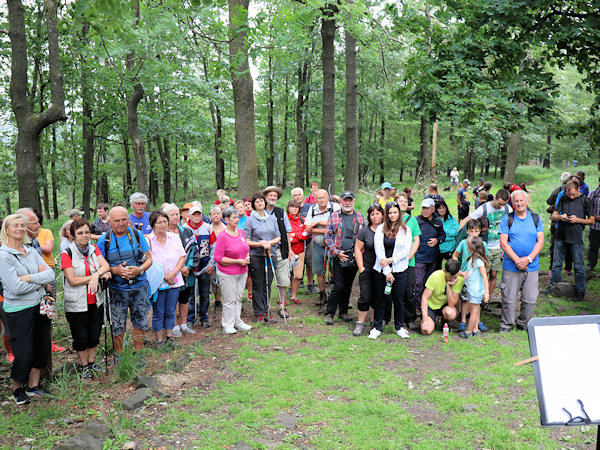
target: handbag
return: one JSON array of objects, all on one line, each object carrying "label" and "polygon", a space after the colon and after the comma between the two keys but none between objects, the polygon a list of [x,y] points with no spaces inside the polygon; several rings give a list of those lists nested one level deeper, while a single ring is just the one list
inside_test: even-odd
[{"label": "handbag", "polygon": [[55,299],[51,295],[46,294],[41,297],[40,308],[40,314],[47,316],[51,320],[58,318],[58,316]]}]

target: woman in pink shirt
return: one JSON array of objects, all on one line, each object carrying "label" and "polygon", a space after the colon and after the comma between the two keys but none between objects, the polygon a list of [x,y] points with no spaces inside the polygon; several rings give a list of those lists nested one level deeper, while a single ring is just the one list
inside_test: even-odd
[{"label": "woman in pink shirt", "polygon": [[243,230],[237,228],[239,219],[237,210],[230,206],[223,210],[222,216],[226,223],[226,228],[217,236],[214,252],[214,259],[217,264],[217,270],[222,298],[222,321],[223,331],[227,334],[234,334],[239,330],[246,331],[253,328],[241,320],[241,299],[243,295],[248,272],[248,265],[250,261],[248,244]]},{"label": "woman in pink shirt", "polygon": [[[178,235],[167,231],[169,224],[168,216],[163,211],[153,211],[148,218],[153,231],[147,236],[153,261],[162,263],[164,271],[164,280],[159,288],[158,297],[153,306],[152,328],[156,335],[156,345],[159,346],[165,343],[175,347],[177,344],[173,336],[173,329],[175,321],[175,311],[179,294],[179,287],[183,285],[183,278],[181,274],[181,270],[185,262],[186,254]],[[165,333],[165,339],[162,338],[163,329]]]}]

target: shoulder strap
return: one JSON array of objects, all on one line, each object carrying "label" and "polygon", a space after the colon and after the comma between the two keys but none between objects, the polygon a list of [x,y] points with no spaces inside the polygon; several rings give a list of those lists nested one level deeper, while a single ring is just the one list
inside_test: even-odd
[{"label": "shoulder strap", "polygon": [[109,251],[111,242],[113,237],[113,232],[112,227],[107,233],[105,237],[104,247],[105,251],[104,253],[107,257]]},{"label": "shoulder strap", "polygon": [[141,248],[139,238],[137,231],[138,230],[132,229],[128,227],[128,233],[130,233],[135,241],[138,247],[138,249],[141,253]]},{"label": "shoulder strap", "polygon": [[65,251],[72,260],[72,251],[70,247],[67,247],[65,250]]},{"label": "shoulder strap", "polygon": [[482,215],[482,217],[487,216],[487,202],[483,204]]},{"label": "shoulder strap", "polygon": [[[529,211],[532,217],[536,230],[539,222],[539,215],[532,211]],[[508,214],[508,225],[509,231],[514,221],[514,211]]]}]

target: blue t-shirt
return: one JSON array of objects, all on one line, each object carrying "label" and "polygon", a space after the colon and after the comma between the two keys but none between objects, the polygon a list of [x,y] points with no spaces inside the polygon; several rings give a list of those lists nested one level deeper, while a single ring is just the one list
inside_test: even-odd
[{"label": "blue t-shirt", "polygon": [[[508,228],[508,214],[502,218],[499,229],[499,234],[507,234],[509,238],[509,245],[516,254],[520,257],[525,257],[529,255],[537,243],[537,232],[543,232],[543,224],[541,218],[538,222],[537,229],[534,223],[531,213],[527,210],[527,216],[523,219],[519,219],[515,213],[514,218],[510,231]],[[503,262],[503,270],[514,272],[522,272],[516,266],[513,260],[505,255]],[[528,266],[527,272],[539,271],[539,254]]]},{"label": "blue t-shirt", "polygon": [[479,268],[485,265],[481,258],[476,258],[474,266],[472,265],[473,261],[471,260],[467,262],[467,268],[466,272],[470,275],[465,281],[465,286],[466,284],[468,294],[474,297],[481,297],[484,295],[485,291],[484,281]]},{"label": "blue t-shirt", "polygon": [[[462,272],[466,272],[468,268],[468,264],[467,260],[471,253],[468,250],[467,239],[463,239],[458,245],[455,251],[460,254],[461,270]],[[487,242],[483,241],[486,256],[490,255],[489,254]]]},{"label": "blue t-shirt", "polygon": [[134,228],[141,231],[145,235],[152,233],[152,228],[149,223],[149,213],[145,211],[141,219],[137,217],[132,213],[128,216]]},{"label": "blue t-shirt", "polygon": [[[139,230],[134,230],[128,227],[128,233],[122,237],[117,237],[113,234],[110,240],[110,246],[108,250],[108,254],[105,253],[105,241],[108,233],[105,233],[100,236],[96,244],[111,267],[115,267],[124,262],[129,266],[139,266],[135,258],[150,250],[149,245],[147,241]],[[121,277],[113,274],[108,283],[111,288],[122,290],[130,290],[137,289],[144,285],[147,279],[145,272],[134,279],[132,284]],[[138,233],[139,248],[134,237],[131,233]]]}]

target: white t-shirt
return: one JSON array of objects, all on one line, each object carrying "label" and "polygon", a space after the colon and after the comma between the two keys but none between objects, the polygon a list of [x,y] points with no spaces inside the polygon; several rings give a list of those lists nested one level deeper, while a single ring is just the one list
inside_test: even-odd
[{"label": "white t-shirt", "polygon": [[499,230],[501,220],[504,215],[512,212],[512,207],[508,204],[499,209],[497,209],[492,206],[492,202],[486,202],[469,215],[473,220],[483,216],[485,210],[488,219],[490,223],[488,234],[488,247],[490,250],[495,249],[500,249]]}]

